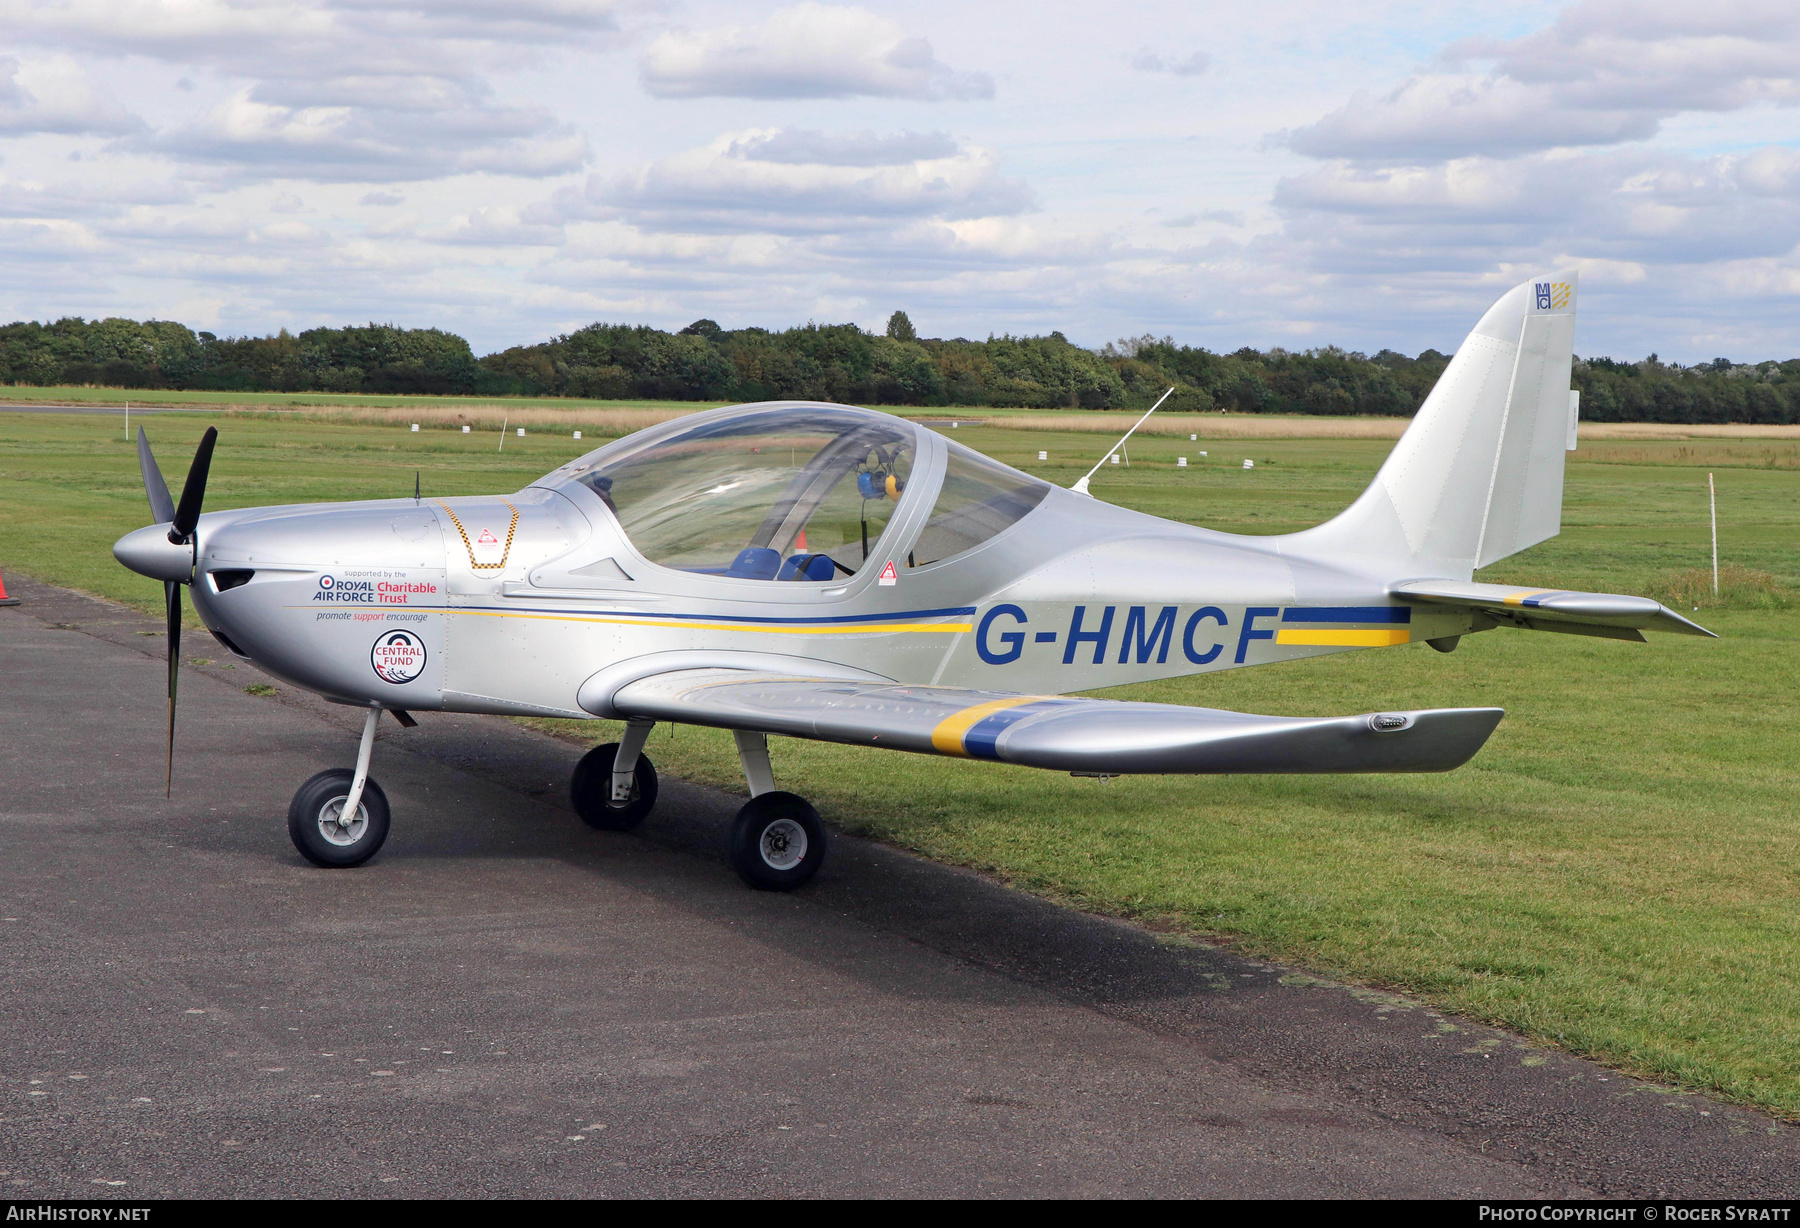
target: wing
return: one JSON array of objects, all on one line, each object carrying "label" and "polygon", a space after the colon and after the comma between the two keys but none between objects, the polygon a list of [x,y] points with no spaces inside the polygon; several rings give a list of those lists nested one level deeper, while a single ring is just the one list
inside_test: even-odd
[{"label": "wing", "polygon": [[611,695],[611,709],[622,715],[908,751],[987,759],[1055,770],[1109,775],[1147,773],[1308,773],[1445,771],[1463,764],[1482,746],[1504,713],[1498,708],[1424,710],[1329,718],[1272,717],[1185,706],[818,678],[726,669],[698,668],[667,672],[628,682]]},{"label": "wing", "polygon": [[1408,603],[1468,609],[1526,629],[1575,633],[1641,641],[1643,629],[1717,638],[1715,634],[1649,598],[1441,580],[1424,580],[1396,584],[1388,590],[1395,597]]}]

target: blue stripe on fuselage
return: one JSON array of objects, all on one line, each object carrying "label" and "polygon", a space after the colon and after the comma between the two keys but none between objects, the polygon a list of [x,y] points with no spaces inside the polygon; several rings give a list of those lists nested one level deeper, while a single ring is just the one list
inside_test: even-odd
[{"label": "blue stripe on fuselage", "polygon": [[1410,623],[1412,610],[1406,606],[1379,606],[1375,607],[1294,607],[1283,611],[1282,622],[1317,623]]}]

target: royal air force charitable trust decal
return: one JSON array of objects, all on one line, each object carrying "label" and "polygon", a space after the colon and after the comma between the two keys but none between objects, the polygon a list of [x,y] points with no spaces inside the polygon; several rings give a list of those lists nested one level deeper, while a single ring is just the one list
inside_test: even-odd
[{"label": "royal air force charitable trust decal", "polygon": [[407,630],[386,630],[377,638],[371,652],[372,667],[377,676],[389,684],[402,685],[414,681],[423,673],[427,657],[425,646],[418,636]]},{"label": "royal air force charitable trust decal", "polygon": [[318,588],[311,598],[314,603],[346,605],[405,605],[417,602],[435,602],[440,593],[440,585],[429,581],[414,581],[401,576],[390,576],[385,573],[379,577],[357,577],[350,575],[340,578],[327,574],[319,576]]}]

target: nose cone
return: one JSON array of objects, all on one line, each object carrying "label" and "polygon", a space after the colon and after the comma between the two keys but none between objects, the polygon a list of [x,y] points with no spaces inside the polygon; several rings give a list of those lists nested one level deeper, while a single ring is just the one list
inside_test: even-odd
[{"label": "nose cone", "polygon": [[127,568],[141,575],[164,581],[186,581],[191,577],[194,557],[193,547],[188,544],[175,544],[168,541],[169,525],[163,524],[147,526],[128,534],[115,543],[113,550],[116,559]]}]

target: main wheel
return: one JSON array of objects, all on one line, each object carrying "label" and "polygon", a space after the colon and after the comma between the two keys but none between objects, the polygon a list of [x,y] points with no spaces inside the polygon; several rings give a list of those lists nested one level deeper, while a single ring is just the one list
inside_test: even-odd
[{"label": "main wheel", "polygon": [[732,866],[748,885],[761,890],[791,891],[807,883],[817,871],[827,853],[827,834],[815,809],[802,798],[787,792],[771,792],[755,797],[739,810],[731,829],[727,852]]},{"label": "main wheel", "polygon": [[580,818],[591,827],[602,830],[630,830],[643,821],[655,806],[658,789],[657,775],[649,758],[640,753],[636,763],[630,798],[622,804],[615,804],[611,798],[613,766],[618,747],[617,742],[596,747],[585,755],[576,767],[571,780],[571,801]]},{"label": "main wheel", "polygon": [[349,769],[336,768],[320,772],[301,785],[289,806],[288,825],[291,838],[299,853],[318,866],[343,869],[364,863],[381,848],[389,832],[390,812],[384,792],[372,778],[367,779],[355,814],[346,823],[342,815],[355,774]]}]

